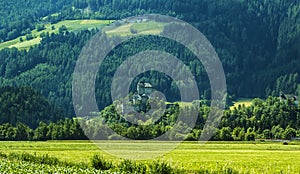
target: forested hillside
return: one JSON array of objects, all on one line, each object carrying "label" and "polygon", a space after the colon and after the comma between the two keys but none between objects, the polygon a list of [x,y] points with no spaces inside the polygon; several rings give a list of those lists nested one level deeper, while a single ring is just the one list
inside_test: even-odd
[{"label": "forested hillside", "polygon": [[[221,0],[186,1],[180,0],[99,0],[33,1],[4,1],[0,3],[0,42],[7,41],[27,34],[37,26],[69,19],[119,19],[135,15],[154,13],[169,15],[185,20],[200,30],[209,40],[215,48],[223,64],[225,70],[229,95],[237,97],[259,97],[264,98],[269,95],[278,96],[280,92],[298,95],[300,94],[300,79],[299,75],[300,59],[300,5],[299,0],[262,0],[245,0],[241,1],[231,0],[227,1]],[[58,34],[44,34],[40,44],[27,50],[19,50],[15,48],[0,50],[0,86],[30,86],[45,97],[52,105],[63,110],[63,116],[73,117],[74,113],[71,96],[72,96],[71,83],[75,64],[82,48],[97,31],[95,30],[90,31],[86,30],[76,33],[61,30]],[[125,43],[110,54],[100,69],[101,77],[97,76],[97,83],[96,94],[100,110],[111,104],[109,84],[117,67],[127,57],[143,50],[156,49],[168,52],[178,57],[190,67],[197,80],[202,97],[208,99],[210,95],[206,72],[199,61],[196,61],[191,53],[180,45],[168,40],[164,40],[151,36],[140,36],[127,43]],[[178,101],[177,89],[172,80],[156,72],[150,72],[134,80],[132,91],[139,78],[145,78],[152,83],[155,88],[165,93],[170,101]],[[135,47],[135,50],[125,48]],[[167,32],[166,26],[163,32]]]},{"label": "forested hillside", "polygon": [[82,48],[86,42],[97,31],[83,31],[76,34],[72,33],[66,33],[54,34],[50,36],[46,35],[43,39],[40,45],[33,48],[28,51],[20,51],[14,48],[12,49],[5,49],[0,51],[0,61],[1,63],[0,68],[1,73],[0,82],[1,86],[30,86],[48,99],[55,106],[63,110],[63,116],[73,117],[74,115],[71,98],[71,85],[72,81],[71,77],[75,66],[76,60]]},{"label": "forested hillside", "polygon": [[50,120],[56,121],[63,118],[62,111],[57,110],[54,106],[49,103],[45,98],[30,88],[28,87],[17,88],[7,87],[2,87],[0,90],[0,100],[1,104],[0,109],[0,124],[8,123],[15,126],[19,123],[23,123],[35,129],[41,121],[47,122]]},{"label": "forested hillside", "polygon": [[9,40],[14,39],[21,35],[26,35],[29,29],[29,31],[35,28],[37,23],[42,20],[43,17],[47,16],[60,11],[66,5],[68,5],[72,2],[69,0],[30,0],[31,1],[25,0],[12,0],[10,1],[1,1],[0,4],[0,43]]}]

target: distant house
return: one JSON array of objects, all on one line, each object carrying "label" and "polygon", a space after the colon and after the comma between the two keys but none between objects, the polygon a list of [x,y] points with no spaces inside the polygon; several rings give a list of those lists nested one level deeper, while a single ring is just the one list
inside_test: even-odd
[{"label": "distant house", "polygon": [[149,83],[139,82],[137,86],[137,89],[138,95],[143,96],[141,95],[145,95],[149,97],[152,92],[153,92],[153,88],[151,84]]},{"label": "distant house", "polygon": [[123,113],[129,113],[134,111],[139,112],[144,111],[142,112],[146,112],[147,108],[147,103],[150,98],[151,93],[154,91],[154,90],[151,84],[150,83],[140,82],[137,85],[137,93],[130,97],[130,104],[124,104],[121,106],[122,112]]}]

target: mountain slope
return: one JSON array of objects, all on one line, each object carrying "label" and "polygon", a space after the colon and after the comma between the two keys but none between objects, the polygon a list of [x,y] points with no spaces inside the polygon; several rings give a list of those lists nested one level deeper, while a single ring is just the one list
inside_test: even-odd
[{"label": "mountain slope", "polygon": [[[183,19],[199,29],[211,42],[219,55],[225,70],[229,94],[241,97],[264,97],[271,94],[276,95],[280,91],[297,94],[297,86],[300,82],[299,78],[292,78],[292,80],[281,80],[285,77],[298,77],[300,60],[300,26],[300,9],[299,0],[288,1],[284,0],[244,0],[240,1],[234,0],[225,1],[221,0],[205,0],[201,1],[195,0],[188,1],[178,0],[129,0],[125,1],[107,0],[77,0],[61,1],[42,1],[43,7],[39,5],[34,6],[34,1],[19,1],[14,4],[2,2],[3,9],[0,28],[0,38],[5,41],[17,37],[28,28],[32,29],[42,22],[55,22],[68,19],[118,19],[134,15],[149,13],[155,13],[171,15]],[[64,109],[67,116],[74,116],[71,97],[71,79],[76,60],[82,48],[87,41],[97,31],[83,31],[76,34],[66,31],[62,33],[44,36],[41,44],[26,51],[22,51],[15,49],[5,49],[0,51],[0,82],[2,86],[11,85],[30,85],[41,93],[52,103]],[[165,41],[159,42],[155,37],[144,37],[150,46],[142,45],[138,37],[134,42],[127,45],[137,50],[117,50],[109,56],[113,61],[104,65],[105,78],[98,78],[99,85],[96,94],[102,109],[111,103],[108,85],[115,69],[125,57],[142,50],[153,48],[171,52],[176,56],[184,49],[178,45],[173,48],[171,42]],[[144,74],[159,89],[171,89],[167,93],[176,99],[176,89],[171,80],[156,73]],[[199,76],[198,85],[204,90],[200,91],[205,97],[209,96],[209,88],[203,67],[196,62],[189,61],[190,54],[184,50],[183,59],[188,63],[197,65],[195,70]],[[276,85],[278,81],[287,82],[287,87]],[[15,14],[11,14],[11,9],[15,9]],[[161,78],[155,81],[155,77]],[[42,19],[47,16],[46,20]]]}]

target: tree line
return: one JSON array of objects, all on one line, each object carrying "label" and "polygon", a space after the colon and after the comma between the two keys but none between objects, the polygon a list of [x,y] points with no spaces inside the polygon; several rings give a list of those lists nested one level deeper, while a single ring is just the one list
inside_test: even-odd
[{"label": "tree line", "polygon": [[[293,99],[283,100],[274,97],[270,97],[264,101],[260,99],[255,99],[252,105],[248,107],[243,105],[233,109],[225,111],[218,127],[204,127],[210,111],[210,109],[206,102],[195,102],[193,106],[188,106],[190,107],[185,114],[187,117],[195,111],[198,117],[196,124],[193,128],[189,127],[187,123],[182,120],[177,124],[178,115],[182,107],[177,104],[170,105],[160,116],[158,111],[151,113],[142,113],[142,115],[134,115],[134,113],[130,113],[122,115],[118,112],[115,105],[111,105],[107,107],[99,113],[94,113],[94,117],[86,117],[74,119],[64,119],[54,122],[50,121],[44,122],[41,121],[36,128],[32,128],[25,124],[20,122],[13,126],[11,123],[5,123],[0,126],[0,140],[60,140],[80,140],[84,139],[103,140],[118,140],[126,138],[138,140],[144,140],[153,139],[165,134],[167,135],[167,140],[178,140],[195,141],[199,140],[200,135],[213,131],[215,132],[210,140],[219,141],[252,141],[256,139],[284,139],[289,140],[300,137],[300,106],[295,104]],[[126,121],[131,117],[132,122]],[[173,130],[174,125],[178,126]]]},{"label": "tree line", "polygon": [[82,130],[78,122],[74,120],[69,119],[65,119],[55,122],[49,122],[48,120],[47,124],[44,122],[40,122],[37,128],[33,129],[26,125],[20,122],[19,122],[14,126],[8,123],[3,123],[5,124],[0,125],[0,141],[34,141],[57,140],[83,140],[87,139]]}]

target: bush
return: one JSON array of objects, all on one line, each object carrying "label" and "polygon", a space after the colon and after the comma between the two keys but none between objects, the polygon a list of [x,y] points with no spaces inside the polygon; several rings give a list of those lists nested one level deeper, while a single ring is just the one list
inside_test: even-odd
[{"label": "bush", "polygon": [[0,152],[0,157],[3,158],[7,158],[7,155],[4,153]]},{"label": "bush", "polygon": [[141,163],[137,163],[133,161],[129,160],[126,160],[122,161],[118,167],[118,168],[121,172],[130,173],[146,174],[146,172],[147,168],[145,164]]},{"label": "bush", "polygon": [[43,25],[37,25],[36,28],[38,32],[44,30],[45,28],[45,26]]},{"label": "bush", "polygon": [[137,30],[131,27],[130,28],[130,32],[133,34],[137,34],[139,32]]},{"label": "bush", "polygon": [[246,141],[254,141],[255,139],[255,134],[253,133],[246,133],[245,138]]},{"label": "bush", "polygon": [[153,163],[149,165],[150,171],[151,174],[169,174],[174,173],[174,172],[170,165],[165,162],[155,161]]},{"label": "bush", "polygon": [[26,36],[26,40],[32,40],[34,38],[32,34],[27,34]]},{"label": "bush", "polygon": [[184,140],[187,141],[197,141],[197,138],[191,133],[189,133],[185,138]]},{"label": "bush", "polygon": [[113,166],[111,162],[106,161],[103,157],[104,156],[94,155],[92,159],[92,167],[96,168],[94,169],[103,170],[108,170],[112,168],[113,168]]}]

